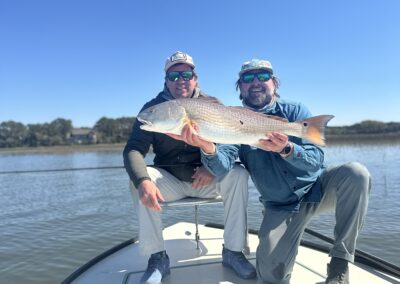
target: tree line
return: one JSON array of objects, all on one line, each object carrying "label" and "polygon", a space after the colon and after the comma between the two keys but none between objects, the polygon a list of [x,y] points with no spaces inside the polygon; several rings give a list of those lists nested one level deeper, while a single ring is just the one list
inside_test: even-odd
[{"label": "tree line", "polygon": [[[58,118],[49,123],[37,124],[29,124],[25,125],[11,120],[0,123],[0,148],[21,147],[55,146],[58,145],[70,145],[75,143],[73,138],[75,129],[70,119]],[[133,124],[136,118],[134,117],[123,117],[115,119],[105,117],[101,117],[92,128],[78,128],[81,130],[87,130],[87,132],[92,132],[96,136],[95,143],[121,143],[127,141]]]},{"label": "tree line", "polygon": [[347,135],[345,136],[358,135],[368,135],[391,134],[400,134],[400,122],[391,122],[387,123],[378,121],[370,120],[366,120],[359,123],[350,126],[332,127],[327,127],[326,135],[336,136]]},{"label": "tree line", "polygon": [[[0,148],[17,147],[31,147],[44,146],[67,145],[74,144],[73,136],[74,128],[71,120],[62,118],[58,118],[49,123],[37,124],[29,124],[25,125],[19,122],[11,121],[0,122]],[[96,135],[96,139],[94,143],[102,143],[106,144],[113,143],[122,143],[126,142],[130,134],[135,117],[123,117],[115,119],[102,117],[95,124],[92,128],[79,128],[90,130]],[[326,134],[329,137],[338,137],[364,135],[373,135],[380,136],[391,135],[400,136],[400,123],[396,122],[391,122],[387,123],[371,120],[367,120],[350,126],[332,127],[327,127]]]}]

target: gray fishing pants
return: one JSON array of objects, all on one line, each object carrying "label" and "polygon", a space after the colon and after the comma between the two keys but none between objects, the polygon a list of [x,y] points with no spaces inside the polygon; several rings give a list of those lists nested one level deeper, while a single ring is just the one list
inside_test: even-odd
[{"label": "gray fishing pants", "polygon": [[[172,175],[167,171],[159,168],[149,167],[147,169],[152,181],[157,185],[166,202],[175,201],[190,196],[190,197],[209,198],[221,196],[224,204],[224,246],[229,249],[235,251],[239,251],[243,250],[246,244],[247,232],[248,175],[248,171],[241,166],[235,165],[223,178],[215,179],[210,185],[199,189],[193,189],[191,183],[181,181]],[[162,232],[162,224],[161,215],[164,211],[158,212],[144,206],[139,199],[138,190],[134,187],[132,182],[130,182],[131,191],[139,222],[139,244],[140,250],[145,256],[165,249]]]},{"label": "gray fishing pants", "polygon": [[257,249],[257,258],[256,265],[259,284],[290,284],[290,279],[301,238],[305,228],[313,216],[323,212],[335,212],[336,223],[334,227],[334,236],[335,242],[329,256],[345,259],[353,263],[357,238],[367,211],[369,193],[371,184],[369,171],[358,162],[352,162],[343,165],[326,169],[321,175],[322,189],[322,199],[320,203],[302,203],[298,214],[286,211],[273,210],[266,208],[264,216],[259,232],[259,245]]}]

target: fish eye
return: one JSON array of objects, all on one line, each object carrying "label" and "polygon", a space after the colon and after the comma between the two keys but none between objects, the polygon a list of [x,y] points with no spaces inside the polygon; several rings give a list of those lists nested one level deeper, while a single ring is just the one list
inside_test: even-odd
[{"label": "fish eye", "polygon": [[303,123],[304,127],[307,127],[309,125],[307,124],[309,123],[305,122]]}]

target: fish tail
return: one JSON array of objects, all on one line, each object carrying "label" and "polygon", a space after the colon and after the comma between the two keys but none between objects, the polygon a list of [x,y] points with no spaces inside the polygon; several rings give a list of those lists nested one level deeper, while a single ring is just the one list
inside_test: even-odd
[{"label": "fish tail", "polygon": [[321,116],[317,116],[309,118],[299,122],[302,124],[303,132],[303,138],[307,139],[313,143],[318,145],[325,146],[325,137],[324,133],[327,123],[335,116],[331,115],[319,115]]}]

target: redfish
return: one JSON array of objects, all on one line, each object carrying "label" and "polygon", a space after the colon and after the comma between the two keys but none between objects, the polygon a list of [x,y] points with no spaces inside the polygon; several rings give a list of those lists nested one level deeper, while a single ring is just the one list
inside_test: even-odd
[{"label": "redfish", "polygon": [[226,144],[246,144],[258,147],[260,139],[265,139],[265,135],[272,132],[277,132],[306,139],[315,144],[325,146],[324,131],[327,124],[334,116],[330,115],[322,115],[309,118],[301,121],[289,122],[285,119],[256,112],[243,107],[238,107],[226,106],[222,104],[216,99],[212,97],[205,98],[191,98],[177,99],[164,102],[151,107],[140,112],[137,118],[142,124],[141,129],[148,131],[163,133],[169,133],[180,135],[184,125],[189,124],[196,124],[198,127],[198,133],[199,137],[210,142]]}]

